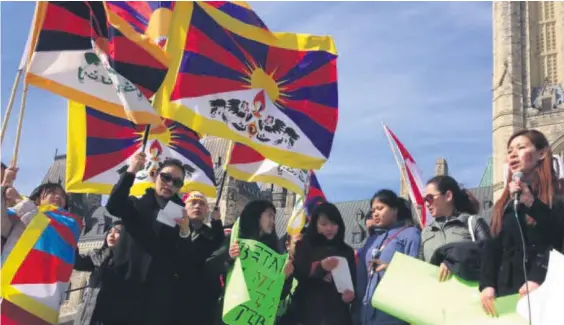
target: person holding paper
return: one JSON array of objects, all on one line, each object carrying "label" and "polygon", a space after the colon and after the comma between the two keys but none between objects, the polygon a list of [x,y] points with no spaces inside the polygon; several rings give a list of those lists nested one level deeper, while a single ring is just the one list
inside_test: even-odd
[{"label": "person holding paper", "polygon": [[203,192],[193,191],[186,194],[183,198],[185,205],[185,217],[178,221],[180,228],[180,236],[191,242],[193,254],[190,258],[192,264],[180,263],[186,269],[180,269],[181,273],[176,291],[175,303],[178,305],[175,309],[179,314],[176,319],[185,319],[189,313],[189,325],[208,325],[212,324],[218,308],[218,300],[222,291],[219,277],[205,269],[205,261],[210,258],[213,252],[219,248],[225,238],[220,212],[217,208],[212,211],[210,226],[204,223],[209,213],[209,207],[207,199]]},{"label": "person holding paper", "polygon": [[[294,263],[294,276],[298,283],[295,290],[286,314],[282,318],[280,323],[284,325],[352,325],[350,306],[354,299],[354,280],[350,277],[355,274],[354,250],[344,242],[345,230],[345,224],[339,211],[335,205],[325,202],[315,207],[305,234],[301,240],[296,243]],[[337,288],[333,273],[336,269],[340,267],[340,263],[344,263],[349,267],[345,271],[352,288],[343,289],[340,293]]]},{"label": "person holding paper", "polygon": [[[276,208],[271,202],[263,200],[256,200],[248,203],[244,208],[239,218],[238,239],[249,239],[258,241],[267,246],[278,253],[282,253],[284,250],[276,234],[275,224]],[[213,276],[217,277],[221,276],[225,279],[228,272],[233,266],[235,259],[240,256],[240,251],[239,244],[236,240],[231,243],[231,235],[237,232],[233,232],[225,238],[223,245],[213,253],[211,257],[206,262],[206,271]],[[292,263],[286,263],[283,270],[286,277],[285,289],[281,293],[281,297],[285,296],[291,286],[291,276],[293,272],[293,267]],[[220,312],[215,324],[223,324]],[[222,300],[220,306],[224,305]]]},{"label": "person holding paper", "polygon": [[[549,252],[552,247],[561,250],[564,236],[564,204],[562,200],[562,188],[558,187],[552,162],[552,155],[549,143],[541,132],[534,130],[521,130],[510,136],[507,145],[507,158],[509,169],[507,183],[500,198],[495,204],[491,225],[492,239],[486,242],[482,264],[480,280],[480,286],[483,308],[487,314],[496,314],[493,305],[494,298],[518,293],[522,295],[539,287],[546,277]],[[521,173],[522,177],[513,180],[513,174]],[[518,201],[515,209],[514,199],[518,194]]]},{"label": "person holding paper", "polygon": [[[181,161],[174,159],[165,160],[158,168],[155,181],[155,188],[149,188],[141,198],[130,196],[130,190],[134,183],[136,173],[142,170],[147,162],[145,153],[140,152],[133,155],[130,164],[112,190],[106,205],[108,212],[123,221],[126,232],[121,234],[120,242],[114,251],[114,264],[126,267],[125,280],[136,281],[141,294],[132,294],[130,299],[139,301],[140,308],[136,314],[136,325],[174,325],[186,320],[175,320],[175,292],[182,274],[178,271],[192,265],[193,254],[190,241],[180,237],[180,228],[173,220],[182,218],[184,204],[178,194],[184,183],[185,171]],[[183,262],[187,266],[180,266]]]},{"label": "person holding paper", "polygon": [[[440,266],[439,278],[444,281],[450,276],[451,272],[456,271],[456,275],[460,276],[465,275],[468,281],[478,281],[481,248],[479,243],[490,237],[488,223],[479,216],[479,203],[469,191],[461,188],[456,180],[450,176],[440,175],[432,178],[428,181],[424,194],[425,204],[434,220],[422,230],[421,246],[419,251],[420,259],[430,262],[434,256],[433,262],[438,262],[437,266]],[[463,244],[474,242],[476,244]]]},{"label": "person holding paper", "polygon": [[404,199],[397,196],[393,191],[385,189],[376,193],[371,200],[372,217],[377,228],[375,234],[369,237],[359,253],[359,259],[356,276],[356,298],[354,306],[353,319],[355,325],[403,325],[407,323],[371,306],[371,300],[378,285],[385,273],[386,268],[395,253],[399,252],[414,257],[418,256],[421,239],[421,232],[414,224],[409,203]]}]

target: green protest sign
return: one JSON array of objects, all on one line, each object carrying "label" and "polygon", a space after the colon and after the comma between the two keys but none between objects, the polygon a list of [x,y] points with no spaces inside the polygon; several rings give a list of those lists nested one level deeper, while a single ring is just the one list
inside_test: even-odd
[{"label": "green protest sign", "polygon": [[477,283],[468,282],[454,276],[443,282],[439,281],[439,268],[435,266],[403,254],[396,252],[387,268],[386,273],[377,287],[372,299],[372,306],[412,324],[423,325],[526,325],[526,320],[516,313],[516,307],[519,296],[515,295],[497,298],[495,304],[499,317],[494,318],[486,315],[482,308],[480,300],[480,294]]},{"label": "green protest sign", "polygon": [[288,256],[277,253],[262,243],[253,240],[239,239],[240,255],[236,260],[232,269],[228,275],[225,290],[223,313],[223,321],[229,325],[274,325],[281,294],[285,279],[283,268]]}]

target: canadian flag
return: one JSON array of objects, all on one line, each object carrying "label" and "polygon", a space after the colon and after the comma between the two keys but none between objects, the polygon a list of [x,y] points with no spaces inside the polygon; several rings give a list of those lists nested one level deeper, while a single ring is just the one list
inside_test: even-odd
[{"label": "canadian flag", "polygon": [[[412,202],[419,208],[421,225],[424,227],[431,223],[432,218],[427,218],[428,212],[425,206],[423,195],[423,185],[421,173],[414,159],[397,137],[386,125],[383,125],[386,134],[391,145],[394,144],[401,156],[405,173],[405,177],[408,183],[409,191],[409,196]],[[393,154],[396,155],[396,152],[392,149]]]}]

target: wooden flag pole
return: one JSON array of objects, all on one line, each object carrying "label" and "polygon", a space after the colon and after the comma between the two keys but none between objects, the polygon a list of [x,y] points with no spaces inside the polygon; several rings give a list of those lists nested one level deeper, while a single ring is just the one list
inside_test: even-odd
[{"label": "wooden flag pole", "polygon": [[[0,132],[0,146],[3,142],[7,126],[10,117],[14,102],[15,96],[19,87],[20,80],[23,73],[27,66],[29,59],[29,54],[34,28],[34,23],[36,18],[37,12],[37,6],[40,4],[37,4],[32,23],[29,30],[28,35],[22,56],[20,62],[16,75],[15,79],[9,99],[4,118]],[[25,89],[27,90],[27,85]],[[24,104],[22,107],[26,105]]]},{"label": "wooden flag pole", "polygon": [[20,113],[19,115],[15,141],[13,156],[10,164],[12,167],[16,167],[17,163],[20,142],[21,138],[21,134],[26,103],[27,94],[28,90],[28,85],[26,84],[25,83],[24,88],[22,94],[20,109]]},{"label": "wooden flag pole", "polygon": [[215,205],[214,210],[218,209],[222,195],[227,177],[227,168],[230,161],[230,159],[232,151],[234,144],[232,140],[230,140],[227,150],[226,154],[226,158],[223,167],[223,172],[219,190]]},{"label": "wooden flag pole", "polygon": [[[392,140],[389,134],[389,132],[387,132],[387,128],[383,121],[381,122],[385,132],[387,140],[393,155],[400,171],[400,183],[402,177],[407,182],[409,187],[409,180],[408,176],[397,155],[393,145]],[[418,207],[413,201],[412,204],[415,208],[416,214],[420,224],[422,228],[423,226],[421,215],[418,209]]]},{"label": "wooden flag pole", "polygon": [[0,134],[0,144],[3,143],[4,138],[7,127],[8,122],[10,117],[14,102],[15,96],[19,87],[20,80],[23,73],[23,69],[19,69],[17,72],[16,76],[9,99],[4,118],[2,122],[2,124]]}]

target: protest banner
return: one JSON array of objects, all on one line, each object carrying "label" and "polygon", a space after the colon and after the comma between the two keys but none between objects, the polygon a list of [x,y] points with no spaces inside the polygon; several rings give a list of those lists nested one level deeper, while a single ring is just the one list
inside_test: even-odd
[{"label": "protest banner", "polygon": [[223,321],[229,325],[273,325],[275,321],[281,294],[285,279],[283,268],[288,256],[279,254],[260,242],[246,239],[239,239],[240,254],[227,278],[223,311]]},{"label": "protest banner", "polygon": [[481,306],[480,295],[477,283],[471,283],[454,276],[443,282],[439,282],[439,268],[435,266],[403,254],[396,252],[372,298],[372,306],[412,324],[421,325],[469,325],[473,324],[488,325],[523,325],[527,324],[526,320],[516,313],[518,295],[497,298],[495,304],[499,317],[494,318],[486,315]]}]

